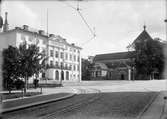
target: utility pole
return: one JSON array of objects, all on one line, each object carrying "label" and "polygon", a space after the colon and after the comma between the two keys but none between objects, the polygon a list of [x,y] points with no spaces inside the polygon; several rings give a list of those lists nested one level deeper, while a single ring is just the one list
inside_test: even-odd
[{"label": "utility pole", "polygon": [[[165,29],[166,35],[166,41],[164,55],[165,53],[165,62],[167,57],[166,50],[167,52],[167,11],[166,13],[166,19],[164,20],[165,24],[166,31]],[[166,94],[164,98],[165,99],[167,99],[167,73],[166,75],[167,71],[167,62],[166,62],[165,63],[165,69],[164,74],[165,72],[166,85]],[[165,8],[166,6],[166,12],[167,10],[167,0],[165,1],[166,3]]]}]

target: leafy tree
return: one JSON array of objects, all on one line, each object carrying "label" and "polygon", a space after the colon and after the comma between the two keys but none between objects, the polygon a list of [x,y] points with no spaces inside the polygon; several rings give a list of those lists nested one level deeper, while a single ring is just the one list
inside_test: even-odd
[{"label": "leafy tree", "polygon": [[90,79],[91,77],[91,70],[92,64],[86,59],[82,59],[82,80],[92,80]]},{"label": "leafy tree", "polygon": [[19,76],[19,71],[18,73],[19,65],[19,51],[16,47],[10,46],[8,48],[3,50],[2,55],[3,53],[3,63],[2,67],[3,77],[3,86],[4,88],[9,90],[10,93],[11,91],[14,86],[14,82]]},{"label": "leafy tree", "polygon": [[146,39],[141,42],[136,42],[135,45],[135,65],[137,72],[137,77],[139,78],[143,78],[147,79],[151,78],[151,76],[153,72],[157,72],[161,75],[162,75],[164,66],[164,60],[163,47],[163,43],[160,42],[160,40],[154,39],[155,40],[151,39]]},{"label": "leafy tree", "polygon": [[19,46],[19,48],[11,46],[10,46],[6,49],[3,50],[3,81],[4,87],[11,91],[14,86],[17,88],[22,87],[23,83],[18,79],[24,78],[25,80],[24,84],[25,84],[24,92],[26,92],[27,86],[27,82],[29,77],[31,77],[35,75],[37,77],[44,67],[45,65],[45,59],[46,61],[44,54],[40,52],[39,47],[38,48],[35,44],[29,45],[25,42]]},{"label": "leafy tree", "polygon": [[24,92],[26,92],[27,86],[27,82],[29,77],[31,77],[35,75],[38,76],[40,72],[41,72],[45,65],[45,61],[44,54],[40,52],[39,47],[38,48],[35,44],[29,45],[25,42],[26,43],[24,43],[19,46],[20,62],[21,66],[19,70],[19,72],[21,76],[21,77],[25,79],[25,88]]}]

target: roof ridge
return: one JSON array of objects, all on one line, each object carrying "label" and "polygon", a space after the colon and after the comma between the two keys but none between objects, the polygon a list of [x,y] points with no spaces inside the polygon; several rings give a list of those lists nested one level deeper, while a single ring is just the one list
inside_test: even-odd
[{"label": "roof ridge", "polygon": [[103,55],[116,54],[127,53],[129,51],[125,51],[124,52],[120,52],[108,53],[102,54],[98,54],[95,56],[99,55]]}]

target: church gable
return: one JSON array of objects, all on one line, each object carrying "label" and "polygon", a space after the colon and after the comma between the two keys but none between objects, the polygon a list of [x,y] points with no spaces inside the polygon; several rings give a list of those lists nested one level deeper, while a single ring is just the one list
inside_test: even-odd
[{"label": "church gable", "polygon": [[146,26],[144,26],[144,29],[142,33],[140,33],[138,37],[133,41],[132,45],[134,45],[139,42],[142,42],[146,40],[151,40],[149,39],[153,40],[151,36],[150,36],[146,30]]}]

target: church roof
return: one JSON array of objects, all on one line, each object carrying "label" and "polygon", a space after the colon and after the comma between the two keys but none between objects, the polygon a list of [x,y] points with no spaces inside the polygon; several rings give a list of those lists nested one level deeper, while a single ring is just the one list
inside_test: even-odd
[{"label": "church roof", "polygon": [[152,39],[152,38],[148,33],[145,28],[146,28],[144,25],[144,29],[139,35],[133,42],[132,44],[134,44],[139,41],[142,41],[146,39]]},{"label": "church roof", "polygon": [[117,60],[124,59],[128,59],[135,53],[133,52],[117,52],[119,53],[115,53],[103,54],[96,55],[94,59],[95,63],[97,61],[112,60]]}]

